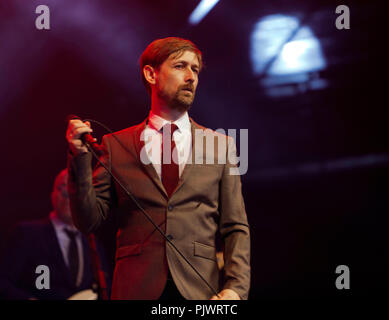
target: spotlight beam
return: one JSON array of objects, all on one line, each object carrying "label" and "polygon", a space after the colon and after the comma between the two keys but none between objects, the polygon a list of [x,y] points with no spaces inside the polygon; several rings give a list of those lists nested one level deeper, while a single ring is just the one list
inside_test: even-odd
[{"label": "spotlight beam", "polygon": [[197,25],[213,8],[219,1],[220,0],[202,0],[197,6],[191,14],[189,18],[189,23],[192,25]]}]

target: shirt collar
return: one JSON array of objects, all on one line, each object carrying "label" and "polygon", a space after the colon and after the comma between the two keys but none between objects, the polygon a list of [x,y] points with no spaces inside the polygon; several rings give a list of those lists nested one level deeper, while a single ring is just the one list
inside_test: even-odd
[{"label": "shirt collar", "polygon": [[152,127],[158,131],[160,131],[162,127],[166,124],[173,123],[177,126],[180,131],[180,132],[189,131],[191,127],[189,117],[187,112],[186,112],[178,119],[172,122],[169,121],[157,115],[150,110],[149,117],[149,123]]},{"label": "shirt collar", "polygon": [[61,220],[58,217],[53,210],[50,214],[50,219],[54,226],[56,230],[64,230],[66,229],[77,232],[78,234],[78,230],[71,226],[65,223]]}]

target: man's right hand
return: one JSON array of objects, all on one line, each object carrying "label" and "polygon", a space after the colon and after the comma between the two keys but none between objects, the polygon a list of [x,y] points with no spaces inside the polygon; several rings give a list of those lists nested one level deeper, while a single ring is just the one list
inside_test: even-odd
[{"label": "man's right hand", "polygon": [[94,131],[91,128],[90,122],[86,121],[85,123],[78,119],[73,119],[69,121],[66,133],[66,139],[68,142],[69,147],[73,154],[76,155],[83,153],[87,153],[89,151],[88,150],[84,143],[82,142],[81,137],[84,133],[90,133]]}]

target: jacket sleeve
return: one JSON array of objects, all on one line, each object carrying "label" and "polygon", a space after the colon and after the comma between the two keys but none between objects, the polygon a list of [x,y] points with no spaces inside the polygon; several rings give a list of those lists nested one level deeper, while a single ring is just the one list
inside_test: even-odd
[{"label": "jacket sleeve", "polygon": [[236,147],[233,139],[228,136],[227,159],[220,185],[220,198],[219,202],[220,218],[219,230],[222,238],[224,250],[224,282],[223,289],[231,289],[238,293],[241,299],[247,299],[250,286],[250,234],[241,187],[241,180],[236,163]]},{"label": "jacket sleeve", "polygon": [[[102,221],[106,219],[112,203],[112,193],[113,187],[111,177],[106,169],[98,162],[93,172],[91,166],[92,154],[89,152],[81,154],[75,156],[69,153],[68,158],[68,170],[69,174],[68,183],[68,190],[72,215],[75,226],[82,232],[86,234],[94,231],[98,228]],[[111,152],[107,136],[104,136],[102,142],[103,154],[99,159],[107,168],[111,169]]]}]

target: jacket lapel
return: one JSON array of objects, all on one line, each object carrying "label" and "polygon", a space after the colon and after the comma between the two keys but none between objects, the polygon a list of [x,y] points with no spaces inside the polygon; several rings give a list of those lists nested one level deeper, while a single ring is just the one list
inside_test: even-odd
[{"label": "jacket lapel", "polygon": [[140,157],[141,151],[144,147],[145,143],[143,139],[141,139],[141,135],[142,133],[145,129],[148,122],[148,118],[146,118],[136,129],[135,131],[134,138],[135,139],[134,144],[135,145],[137,149],[137,153],[138,161],[140,162],[141,166],[148,175],[153,182],[167,199],[168,197],[167,193],[163,185],[161,180],[158,175],[152,163],[146,164],[142,162]]},{"label": "jacket lapel", "polygon": [[56,271],[62,276],[66,278],[66,282],[70,285],[72,283],[70,275],[69,270],[65,262],[57,235],[54,227],[51,221],[48,218],[47,230],[46,235],[47,239],[47,243],[49,244],[50,249],[50,253],[53,257],[56,262],[59,269]]}]

